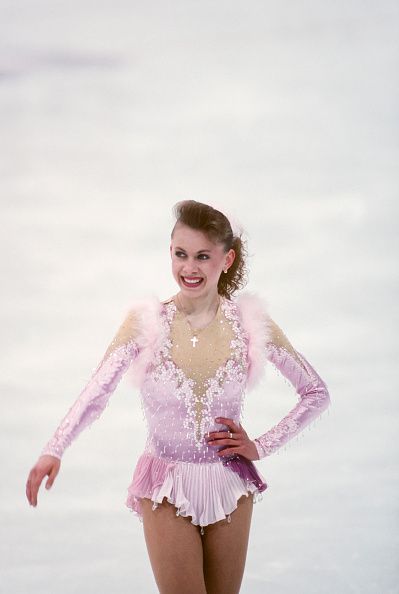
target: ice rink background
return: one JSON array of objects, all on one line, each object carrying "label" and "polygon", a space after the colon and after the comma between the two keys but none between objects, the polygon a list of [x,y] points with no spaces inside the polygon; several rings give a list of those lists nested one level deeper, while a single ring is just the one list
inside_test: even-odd
[{"label": "ice rink background", "polygon": [[[52,491],[41,489],[36,510],[25,500],[25,480],[39,453],[97,365],[133,297],[154,294],[166,299],[177,290],[170,272],[168,248],[174,202],[188,197],[217,205],[239,218],[247,231],[251,256],[249,289],[266,297],[272,314],[296,348],[308,358],[330,388],[332,406],[315,425],[283,451],[256,463],[270,486],[255,508],[242,594],[394,594],[398,591],[398,398],[397,394],[398,250],[397,104],[398,10],[396,2],[230,2],[148,2],[2,1],[0,22],[1,314],[2,341],[1,490],[0,591],[9,594],[156,592],[141,525],[125,506],[126,491],[146,436],[138,395],[123,379],[101,419],[82,434],[65,455]],[[247,396],[243,425],[253,438],[267,430],[296,404],[296,394],[271,368],[261,388]]]}]

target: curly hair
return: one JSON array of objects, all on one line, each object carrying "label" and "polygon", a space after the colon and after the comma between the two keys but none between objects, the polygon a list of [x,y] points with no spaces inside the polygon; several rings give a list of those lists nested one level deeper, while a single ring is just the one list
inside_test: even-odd
[{"label": "curly hair", "polygon": [[171,234],[172,238],[176,226],[179,222],[193,229],[201,231],[213,242],[223,244],[225,253],[232,249],[235,251],[235,258],[227,273],[221,273],[218,283],[218,293],[230,300],[235,291],[243,288],[247,282],[247,268],[246,264],[247,254],[246,240],[243,239],[242,232],[238,235],[234,235],[230,222],[223,213],[209,205],[193,200],[186,200],[176,203],[173,208],[173,211],[176,221]]}]

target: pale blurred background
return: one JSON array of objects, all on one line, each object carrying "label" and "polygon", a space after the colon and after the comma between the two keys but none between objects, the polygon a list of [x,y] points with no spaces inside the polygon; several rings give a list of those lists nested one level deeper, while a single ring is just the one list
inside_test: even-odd
[{"label": "pale blurred background", "polygon": [[[330,389],[332,405],[318,422],[285,450],[257,463],[270,487],[255,507],[242,594],[393,594],[398,592],[398,398],[397,393],[398,249],[398,4],[392,1],[286,2],[102,1],[2,1],[0,21],[1,313],[2,346],[0,591],[9,594],[98,594],[157,593],[139,520],[125,506],[127,488],[146,437],[138,393],[123,378],[103,416],[68,449],[52,491],[40,490],[38,508],[30,507],[25,497],[25,479],[42,449],[96,367],[132,298],[155,294],[164,300],[177,290],[169,268],[169,240],[174,202],[188,198],[215,204],[242,221],[248,235],[250,278],[247,288],[267,298],[272,315],[296,347],[313,364]],[[296,404],[296,394],[271,367],[263,385],[247,397],[243,426],[253,438],[267,430]]]}]

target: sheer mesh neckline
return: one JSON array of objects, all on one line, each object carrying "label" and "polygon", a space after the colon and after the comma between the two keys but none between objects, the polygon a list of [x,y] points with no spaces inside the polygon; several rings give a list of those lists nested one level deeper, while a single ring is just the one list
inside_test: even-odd
[{"label": "sheer mesh neckline", "polygon": [[197,334],[202,333],[209,327],[215,323],[220,317],[222,313],[222,309],[223,305],[222,304],[225,298],[221,294],[219,300],[217,310],[211,321],[203,327],[193,327],[184,311],[178,308],[175,295],[172,300],[174,307],[174,318],[178,317],[185,321],[190,330],[193,334]]},{"label": "sheer mesh neckline", "polygon": [[[191,327],[187,322],[184,315],[177,307],[173,298],[169,303],[170,309],[167,318],[168,326],[167,357],[173,365],[177,373],[182,373],[187,380],[194,382],[199,381],[198,375],[202,375],[194,372],[196,372],[195,365],[201,364],[200,356],[193,359],[193,355],[200,355],[206,342],[208,353],[211,346],[215,346],[215,350],[220,348],[220,330],[219,326],[225,325],[226,330],[229,334],[227,344],[225,343],[221,351],[224,356],[217,366],[213,370],[213,372],[202,378],[203,383],[210,382],[223,372],[229,363],[233,358],[233,352],[234,342],[237,337],[237,327],[231,328],[231,316],[228,315],[228,308],[222,296],[221,298],[218,310],[212,321],[205,327],[200,332],[201,347],[197,346],[195,347],[187,342],[180,347],[177,347],[173,339],[182,340],[188,339],[188,335],[192,333]],[[177,348],[182,350],[182,357],[178,357]],[[187,370],[190,363],[192,363],[191,372]],[[187,365],[184,364],[184,358],[186,358]],[[201,353],[206,357],[206,352]]]}]

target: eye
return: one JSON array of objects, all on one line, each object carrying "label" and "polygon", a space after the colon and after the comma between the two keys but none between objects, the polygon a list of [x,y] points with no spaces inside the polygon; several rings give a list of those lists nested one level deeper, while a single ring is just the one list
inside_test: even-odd
[{"label": "eye", "polygon": [[[179,250],[178,249],[175,253],[175,254],[178,258],[185,257],[186,255],[185,253]],[[199,254],[198,257],[200,259],[206,260],[210,258],[209,257],[207,254],[203,253],[204,254]]]}]

